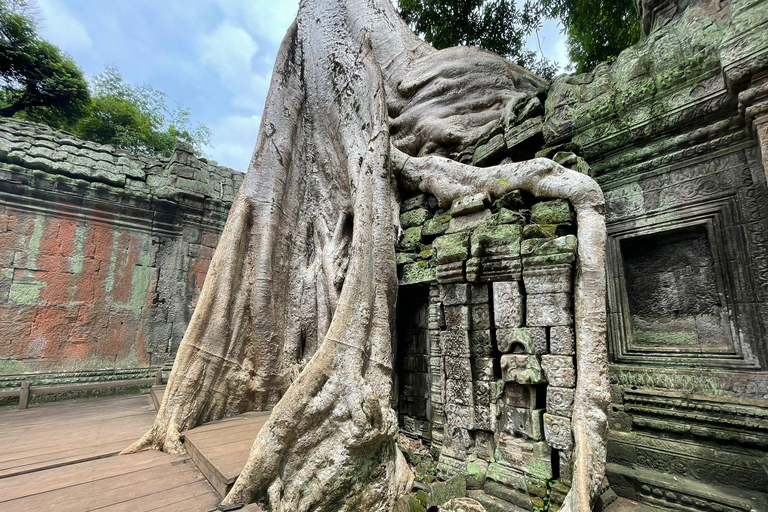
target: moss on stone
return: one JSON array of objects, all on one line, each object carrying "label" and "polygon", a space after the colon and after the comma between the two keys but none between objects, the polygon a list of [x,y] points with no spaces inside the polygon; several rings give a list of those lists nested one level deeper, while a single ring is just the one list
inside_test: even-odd
[{"label": "moss on stone", "polygon": [[487,226],[494,226],[504,224],[525,224],[526,220],[525,215],[522,213],[517,211],[513,211],[506,208],[501,208],[498,212],[491,215],[486,219]]},{"label": "moss on stone", "polygon": [[423,226],[422,235],[425,236],[436,236],[445,233],[447,229],[452,216],[448,214],[439,214],[426,221]]},{"label": "moss on stone", "polygon": [[426,221],[432,217],[432,213],[424,208],[418,208],[401,214],[400,219],[401,227],[405,229],[422,225]]},{"label": "moss on stone", "polygon": [[419,225],[419,227],[412,227],[405,230],[403,237],[399,244],[400,249],[406,251],[415,251],[418,247],[422,237],[422,229]]},{"label": "moss on stone", "polygon": [[569,202],[562,199],[556,199],[558,200],[546,201],[535,204],[531,209],[531,222],[538,224],[555,224],[572,222],[574,219],[574,214]]},{"label": "moss on stone", "polygon": [[438,263],[442,264],[466,260],[469,256],[469,233],[465,232],[442,236],[434,240],[433,247],[435,251],[435,255]]},{"label": "moss on stone", "polygon": [[488,254],[507,254],[511,256],[516,256],[520,254],[520,244],[523,228],[519,225],[505,225],[491,226],[483,226],[475,230],[471,236],[471,256],[476,257]]}]

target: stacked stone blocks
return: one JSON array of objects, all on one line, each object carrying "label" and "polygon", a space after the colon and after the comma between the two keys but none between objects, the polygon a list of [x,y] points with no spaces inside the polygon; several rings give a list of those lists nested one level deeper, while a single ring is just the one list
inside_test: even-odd
[{"label": "stacked stone blocks", "polygon": [[495,201],[485,193],[461,198],[445,210],[438,209],[434,198],[422,195],[405,201],[400,223],[406,231],[398,246],[401,294],[408,293],[410,285],[430,285],[429,304],[431,439],[433,450],[439,454],[438,469],[447,476],[466,472],[468,465],[484,467],[482,488],[490,495],[529,510],[544,506],[549,486],[559,478],[569,483],[572,446],[571,420],[575,382],[572,282],[577,243],[572,209],[565,200],[537,201],[516,190]]}]

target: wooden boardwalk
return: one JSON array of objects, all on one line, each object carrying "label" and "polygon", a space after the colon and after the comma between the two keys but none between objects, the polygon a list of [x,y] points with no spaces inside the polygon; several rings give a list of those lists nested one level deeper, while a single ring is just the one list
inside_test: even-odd
[{"label": "wooden boardwalk", "polygon": [[76,403],[66,402],[23,410],[6,410],[0,413],[0,508],[3,512],[48,510],[77,512],[95,510],[137,512],[154,510],[202,512],[215,510],[221,499],[189,458],[175,456],[153,451],[117,457],[118,452],[140,437],[154,421],[155,411],[147,395],[141,395]]}]

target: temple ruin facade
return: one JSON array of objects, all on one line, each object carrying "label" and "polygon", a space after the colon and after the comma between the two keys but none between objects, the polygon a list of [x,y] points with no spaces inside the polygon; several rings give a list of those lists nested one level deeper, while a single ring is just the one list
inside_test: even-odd
[{"label": "temple ruin facade", "polygon": [[[691,512],[768,512],[768,55],[768,3],[764,0],[640,0],[644,39],[589,73],[560,77],[506,111],[480,141],[451,158],[480,167],[544,157],[594,178],[604,191],[607,232],[607,344],[611,393],[605,490],[595,507],[608,507],[618,495],[658,509]],[[490,510],[556,511],[571,486],[573,445],[571,419],[576,383],[574,308],[578,236],[573,208],[569,201],[514,192],[497,199],[473,193],[441,209],[435,196],[402,191],[399,240],[396,249],[399,285],[396,363],[397,409],[401,435],[426,447],[434,466],[424,463],[423,481],[460,477],[465,492]],[[23,379],[74,381],[146,376],[171,363],[186,327],[242,174],[195,157],[182,146],[168,160],[135,157],[33,124],[0,120],[0,374],[0,384],[11,389]]]}]

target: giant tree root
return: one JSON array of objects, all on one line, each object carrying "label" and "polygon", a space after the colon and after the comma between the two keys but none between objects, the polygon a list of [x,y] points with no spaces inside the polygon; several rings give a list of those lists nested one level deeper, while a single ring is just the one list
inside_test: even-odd
[{"label": "giant tree root", "polygon": [[444,206],[462,195],[485,190],[497,196],[518,187],[541,197],[569,198],[577,212],[579,248],[575,303],[579,377],[573,421],[576,443],[574,484],[563,510],[586,512],[602,478],[605,452],[606,369],[602,195],[593,180],[543,159],[479,170],[439,157],[407,157],[397,147],[415,155],[451,153],[483,133],[505,106],[536,90],[542,80],[498,57],[471,47],[437,52],[414,36],[399,18],[389,0],[305,0],[280,49],[251,167],[235,200],[193,316],[180,347],[156,421],[148,433],[125,452],[152,449],[181,453],[180,433],[199,424],[248,411],[275,408],[255,439],[249,459],[223,505],[257,502],[276,512],[389,511],[398,496],[409,490],[413,477],[395,443],[397,427],[393,387],[395,306],[397,285],[394,249],[398,220],[398,178],[406,188],[433,193]]}]

